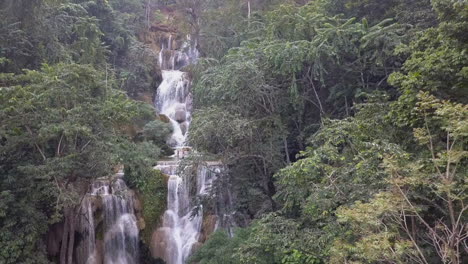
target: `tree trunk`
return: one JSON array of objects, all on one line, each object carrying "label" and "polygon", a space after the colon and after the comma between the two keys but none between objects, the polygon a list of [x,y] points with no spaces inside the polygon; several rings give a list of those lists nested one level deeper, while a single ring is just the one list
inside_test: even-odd
[{"label": "tree trunk", "polygon": [[69,228],[69,224],[68,209],[65,209],[65,217],[64,230],[62,238],[60,253],[60,264],[66,264],[67,256],[67,248],[68,240]]},{"label": "tree trunk", "polygon": [[75,231],[76,225],[75,223],[76,217],[74,213],[74,210],[70,210],[71,212],[69,217],[70,217],[69,225],[69,230],[70,236],[69,234],[68,253],[68,264],[73,264],[73,251],[74,247]]},{"label": "tree trunk", "polygon": [[290,159],[288,145],[286,136],[284,136],[283,139],[285,151],[287,163],[288,165],[291,164],[291,160]]}]

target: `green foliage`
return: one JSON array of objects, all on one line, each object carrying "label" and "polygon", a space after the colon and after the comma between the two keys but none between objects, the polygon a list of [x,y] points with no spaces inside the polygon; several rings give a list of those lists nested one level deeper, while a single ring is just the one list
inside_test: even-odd
[{"label": "green foliage", "polygon": [[141,235],[142,239],[147,246],[150,245],[151,237],[154,228],[158,226],[161,217],[166,209],[167,189],[167,180],[163,174],[153,168],[155,162],[159,156],[161,150],[156,146],[162,146],[164,140],[171,131],[167,124],[157,120],[146,123],[143,132],[144,141],[137,143],[122,142],[118,151],[120,161],[124,166],[124,171],[125,179],[130,187],[137,191],[139,199],[142,204],[143,219],[145,220],[145,227]]},{"label": "green foliage", "polygon": [[[465,149],[468,114],[467,106],[437,99],[426,93],[419,93],[416,112],[426,121],[424,127],[414,129],[414,137],[421,144],[427,146],[427,150],[404,160],[394,156],[385,156],[383,166],[389,175],[388,181],[391,186],[366,203],[359,202],[348,208],[340,208],[337,213],[341,222],[349,224],[353,232],[343,240],[336,241],[333,247],[332,263],[341,263],[343,259],[357,261],[373,262],[379,260],[398,261],[405,263],[421,262],[426,263],[461,263],[465,253],[459,249],[461,241],[448,235],[458,232],[465,238],[465,205],[467,198],[466,180],[467,154]],[[446,135],[440,138],[441,132]]]},{"label": "green foliage", "polygon": [[292,263],[315,264],[322,263],[320,254],[315,255],[310,249],[319,241],[310,240],[311,233],[309,229],[301,227],[299,222],[274,214],[267,214],[262,219],[253,223],[251,229],[251,234],[239,248],[237,255],[240,263]]},{"label": "green foliage", "polygon": [[72,207],[78,203],[82,194],[80,186],[98,177],[111,175],[113,166],[121,161],[120,146],[133,144],[120,128],[146,113],[140,103],[129,100],[125,94],[112,88],[113,81],[109,79],[106,83],[105,73],[94,69],[91,65],[63,64],[52,65],[43,65],[40,71],[28,71],[21,75],[4,74],[1,81],[0,94],[0,140],[1,144],[0,159],[1,182],[0,225],[2,234],[0,262],[9,263],[37,263],[46,255],[40,241],[49,225],[58,222],[61,218],[62,209]]},{"label": "green foliage", "polygon": [[[153,163],[160,151],[155,144],[164,145],[163,140],[169,132],[167,127],[154,121],[146,127],[146,136],[139,133],[148,121],[154,120],[154,109],[144,104],[129,100],[126,94],[137,96],[143,92],[153,92],[157,67],[154,52],[137,40],[136,35],[145,27],[144,0],[81,1],[56,0],[8,1],[0,2],[0,12],[2,16],[0,23],[0,101],[0,218],[1,244],[0,263],[47,263],[43,239],[49,225],[61,221],[63,211],[76,206],[90,182],[99,177],[112,175],[117,164],[128,165],[128,181],[146,193],[145,204],[152,200],[147,198],[149,191],[159,191],[164,197],[163,181],[152,172]],[[146,218],[155,218],[154,212],[165,206],[161,203],[147,205]]]},{"label": "green foliage", "polygon": [[[280,5],[265,13],[258,13],[251,21],[251,26],[244,29],[246,40],[237,47],[232,48],[219,60],[207,60],[200,65],[194,89],[196,110],[190,135],[191,142],[198,150],[217,154],[230,169],[233,186],[253,185],[256,191],[244,191],[241,186],[242,197],[248,197],[244,208],[259,208],[257,200],[266,200],[265,194],[270,197],[274,195],[273,174],[289,162],[295,159],[295,155],[305,148],[308,136],[317,130],[323,117],[341,117],[351,115],[353,104],[366,100],[365,93],[371,93],[377,90],[392,90],[385,82],[392,68],[400,64],[402,60],[392,52],[400,44],[406,28],[387,20],[372,26],[363,21],[326,14],[319,1],[304,5],[289,3]],[[254,22],[262,23],[264,30],[257,29]],[[271,210],[275,202],[269,202]],[[269,207],[263,203],[262,208]],[[247,195],[256,193],[260,195]]]},{"label": "green foliage", "polygon": [[167,206],[166,204],[167,196],[167,179],[161,172],[156,170],[151,170],[153,171],[149,171],[142,185],[142,187],[138,188],[141,198],[143,202],[143,218],[147,226],[146,226],[141,235],[146,244],[149,245],[151,244],[151,238],[154,231],[156,227],[160,225],[161,218],[165,211]]},{"label": "green foliage", "polygon": [[[236,203],[236,216],[251,226],[238,229],[233,239],[222,231],[216,232],[190,260],[194,263],[464,263],[468,257],[463,244],[466,240],[468,111],[467,1],[432,0],[412,0],[222,1],[156,1],[180,12],[174,22],[182,33],[196,33],[204,59],[194,69],[194,112],[189,141],[201,153],[222,161],[230,175],[219,184],[229,184]],[[146,227],[142,234],[146,245],[164,210],[167,192],[165,176],[151,168],[161,152],[168,153],[163,144],[171,130],[169,125],[154,119],[153,108],[127,99],[154,92],[157,76],[156,54],[136,39],[136,35],[149,28],[148,18],[162,16],[143,0],[88,1],[84,0],[7,0],[0,3],[0,231],[0,263],[48,263],[42,239],[50,224],[60,221],[63,209],[75,206],[87,184],[97,177],[110,175],[115,165],[124,164],[126,182],[136,190],[141,200]],[[142,262],[150,262],[147,248],[142,253]]]},{"label": "green foliage", "polygon": [[43,62],[51,64],[61,62],[87,63],[99,65],[108,72],[116,72],[120,87],[128,92],[131,96],[136,96],[141,92],[153,91],[155,86],[156,66],[156,55],[142,43],[138,41],[135,35],[143,29],[145,20],[143,8],[144,0],[83,1],[12,1],[8,0],[0,5],[2,17],[0,35],[0,57],[8,58],[0,66],[1,72],[13,72],[20,73],[23,68],[38,69]]},{"label": "green foliage", "polygon": [[[274,184],[274,205],[279,209],[273,214],[256,214],[245,242],[235,248],[239,263],[462,263],[467,256],[460,244],[466,237],[466,131],[466,36],[466,3],[458,1],[433,1],[434,10],[427,10],[427,1],[334,1],[313,1],[307,5],[286,4],[277,6],[270,12],[259,14],[255,21],[263,23],[265,30],[259,32],[228,51],[219,61],[208,60],[203,64],[195,89],[197,111],[194,117],[194,143],[203,150],[233,159],[246,149],[263,149],[264,138],[277,143],[272,149],[282,161],[289,160],[288,147],[298,154],[297,161],[275,173],[274,178],[262,178],[253,186]],[[245,171],[256,171],[244,160],[242,166],[230,164],[231,181],[243,182],[246,189],[237,191],[240,198],[256,188],[247,186],[254,178]],[[209,128],[217,121],[229,124],[216,131]],[[247,206],[258,203],[254,195],[247,201],[239,200]],[[257,126],[265,129],[263,133],[254,132]],[[272,120],[272,126],[265,125],[264,120]],[[449,235],[459,233],[461,240]],[[217,139],[205,144],[207,138]],[[433,18],[437,11],[439,22]],[[247,175],[249,180],[238,181]],[[417,11],[410,14],[406,9]]]},{"label": "green foliage", "polygon": [[166,141],[168,137],[172,132],[172,128],[171,124],[165,123],[159,120],[156,120],[149,122],[144,126],[143,131],[144,140],[152,142],[155,145],[162,147],[162,153],[166,156],[171,156],[172,150],[167,146]]},{"label": "green foliage", "polygon": [[468,55],[466,54],[467,44],[465,37],[468,26],[465,20],[459,18],[467,16],[467,4],[458,3],[448,4],[448,1],[436,1],[435,5],[440,14],[441,24],[436,28],[426,30],[418,39],[409,46],[411,56],[405,63],[403,67],[403,72],[396,72],[391,75],[390,82],[399,88],[402,94],[394,104],[393,115],[399,125],[416,125],[422,121],[413,110],[416,105],[418,91],[425,91],[430,92],[439,98],[451,100],[467,104],[468,78],[466,67],[468,64]]},{"label": "green foliage", "polygon": [[235,255],[238,247],[245,243],[245,240],[249,238],[250,229],[236,229],[234,237],[230,237],[229,234],[224,231],[218,231],[211,235],[209,239],[200,250],[196,251],[194,255],[190,259],[188,263],[209,264],[215,264],[220,263],[233,264],[240,263],[236,255]]}]

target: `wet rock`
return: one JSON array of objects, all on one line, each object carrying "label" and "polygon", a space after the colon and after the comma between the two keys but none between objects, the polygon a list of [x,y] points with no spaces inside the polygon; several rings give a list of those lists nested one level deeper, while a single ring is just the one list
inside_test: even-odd
[{"label": "wet rock", "polygon": [[159,114],[159,120],[165,123],[170,123],[170,120],[168,116],[167,118],[167,116],[163,114]]},{"label": "wet rock", "polygon": [[168,245],[166,241],[167,241],[168,236],[167,235],[168,228],[160,228],[153,232],[153,233],[150,246],[150,251],[153,258],[157,258],[166,259],[166,254]]},{"label": "wet rock", "polygon": [[215,231],[218,218],[216,215],[208,215],[204,217],[202,227],[202,233],[200,238],[200,242],[205,242],[214,231]]},{"label": "wet rock", "polygon": [[98,214],[102,211],[103,207],[103,202],[101,197],[97,196],[88,196],[87,199],[89,199],[91,204],[92,211],[95,218],[97,217],[96,215]]},{"label": "wet rock", "polygon": [[96,240],[96,246],[94,254],[95,262],[93,263],[103,263],[104,257],[104,242],[101,240]]},{"label": "wet rock", "polygon": [[134,210],[137,212],[141,212],[142,210],[143,209],[142,204],[138,196],[139,195],[135,195],[133,196]]},{"label": "wet rock", "polygon": [[185,102],[186,108],[188,112],[192,112],[193,108],[193,98],[192,93],[189,93],[187,97],[186,96],[186,100]]},{"label": "wet rock", "polygon": [[174,118],[177,122],[182,123],[186,121],[186,117],[187,113],[185,110],[185,107],[177,107],[174,116]]},{"label": "wet rock", "polygon": [[184,122],[180,124],[180,127],[183,134],[185,135],[188,129],[189,124],[187,123],[189,122]]},{"label": "wet rock", "polygon": [[146,223],[143,217],[138,217],[137,221],[137,225],[139,229],[140,230],[141,230],[145,229],[146,225]]}]

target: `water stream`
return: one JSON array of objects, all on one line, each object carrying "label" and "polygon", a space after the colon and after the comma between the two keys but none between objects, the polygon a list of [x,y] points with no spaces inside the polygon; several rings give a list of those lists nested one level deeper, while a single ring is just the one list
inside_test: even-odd
[{"label": "water stream", "polygon": [[[167,44],[163,43],[159,58],[159,63],[162,70],[163,81],[158,88],[155,103],[158,113],[168,117],[173,127],[173,132],[168,142],[174,149],[176,154],[171,161],[159,162],[156,168],[169,176],[168,185],[167,208],[164,214],[162,227],[157,232],[160,239],[157,252],[168,264],[183,264],[191,253],[193,247],[199,240],[203,220],[202,213],[192,216],[188,181],[176,173],[180,158],[184,157],[184,150],[188,149],[186,140],[191,118],[191,104],[190,81],[187,74],[179,69],[195,62],[198,56],[195,45],[188,40],[181,50],[172,50],[174,40],[170,36]],[[197,195],[209,188],[209,181],[203,180],[197,180]]]},{"label": "water stream", "polygon": [[[191,175],[182,175],[178,173],[179,162],[192,152],[186,139],[189,132],[192,108],[191,82],[187,73],[182,71],[185,66],[195,63],[198,57],[198,53],[195,42],[191,41],[189,36],[180,49],[173,49],[173,38],[169,37],[167,43],[163,43],[161,52],[159,56],[159,63],[161,67],[163,80],[157,91],[155,106],[159,114],[167,116],[173,127],[173,133],[167,143],[174,148],[175,154],[170,160],[160,161],[155,168],[160,170],[169,177],[168,184],[167,209],[164,214],[162,225],[153,236],[153,255],[164,259],[167,264],[185,264],[189,256],[198,248],[208,235],[219,227],[224,228],[231,234],[234,223],[232,205],[232,198],[227,184],[214,195],[213,188],[213,182],[222,174],[223,168],[221,163],[216,161],[206,162],[193,168]],[[214,206],[204,222],[203,207],[197,204],[197,199],[209,197],[213,193],[216,201]]]},{"label": "water stream", "polygon": [[[230,231],[233,222],[231,206],[232,198],[227,186],[218,193],[216,204],[204,222],[203,207],[196,202],[198,198],[211,195],[213,183],[219,176],[223,170],[221,162],[208,162],[203,165],[195,167],[192,177],[178,173],[179,164],[191,151],[187,141],[191,119],[192,107],[191,81],[187,73],[182,70],[185,66],[195,63],[198,57],[195,43],[188,37],[186,43],[177,49],[173,49],[175,43],[171,35],[163,45],[158,60],[162,70],[162,82],[158,88],[154,103],[159,115],[165,115],[173,126],[173,132],[167,142],[174,150],[175,154],[168,160],[160,161],[155,168],[161,171],[168,176],[167,208],[162,218],[162,225],[154,232],[151,245],[152,256],[164,259],[167,264],[185,264],[189,256],[206,240],[208,235],[220,226]],[[101,179],[92,184],[88,193],[83,199],[78,222],[78,227],[80,235],[80,242],[75,251],[77,263],[92,264],[139,264],[139,254],[138,250],[139,240],[139,232],[134,207],[135,200],[133,192],[127,188],[122,178],[124,173],[120,173],[110,179]]]},{"label": "water stream", "polygon": [[173,127],[173,133],[168,143],[172,147],[178,150],[186,144],[186,140],[191,119],[192,105],[192,95],[190,91],[190,87],[191,83],[187,73],[180,70],[186,66],[195,63],[199,56],[196,47],[196,43],[190,40],[187,36],[187,40],[180,50],[173,50],[173,39],[171,35],[166,42],[161,44],[162,48],[159,55],[159,64],[162,71],[162,82],[158,88],[155,100],[155,106],[159,114],[165,115],[170,121]]},{"label": "water stream", "polygon": [[102,263],[107,264],[134,264],[138,263],[138,244],[139,240],[138,235],[139,232],[133,206],[134,201],[133,194],[127,187],[120,174],[119,177],[114,177],[114,179],[101,179],[92,184],[91,189],[85,197],[82,203],[79,221],[79,228],[84,237],[81,244],[76,248],[77,263],[94,264]]}]

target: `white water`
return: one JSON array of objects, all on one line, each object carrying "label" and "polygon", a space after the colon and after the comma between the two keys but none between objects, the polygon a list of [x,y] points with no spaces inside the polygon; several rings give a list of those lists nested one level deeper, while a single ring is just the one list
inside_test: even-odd
[{"label": "white water", "polygon": [[[184,155],[183,150],[185,145],[191,118],[191,104],[190,81],[187,74],[179,69],[193,63],[198,59],[198,53],[194,44],[190,42],[189,38],[181,50],[173,50],[173,40],[171,35],[166,44],[162,43],[162,49],[159,55],[159,64],[162,70],[162,76],[163,80],[158,88],[155,100],[155,106],[159,114],[167,115],[174,129],[168,144],[176,150],[175,160],[171,162],[160,162],[156,168],[169,175],[168,186],[167,209],[164,214],[162,227],[158,229],[163,244],[159,250],[159,255],[169,264],[184,264],[192,251],[192,247],[198,242],[203,220],[201,211],[196,215],[192,217],[192,209],[190,205],[189,189],[185,180],[177,174],[177,168],[179,163],[178,158]],[[198,190],[206,189],[205,182],[199,182],[197,188]]]},{"label": "white water", "polygon": [[[199,168],[196,174],[197,181],[196,192],[195,196],[191,196],[189,192],[188,180],[175,174],[177,171],[178,161],[169,161],[165,162],[161,162],[155,168],[170,176],[168,183],[168,195],[167,199],[168,205],[167,209],[163,217],[163,226],[158,230],[164,237],[165,247],[161,256],[168,264],[184,264],[193,251],[194,247],[199,241],[201,233],[203,220],[203,215],[202,208],[195,208],[190,202],[193,198],[198,196],[207,195],[211,187],[216,174],[209,170],[204,166]],[[209,169],[213,170],[217,170],[218,174],[220,169],[216,166]],[[193,215],[194,211],[197,214]]]},{"label": "white water", "polygon": [[168,143],[171,147],[178,148],[185,146],[191,118],[191,105],[192,97],[190,91],[190,81],[187,74],[180,70],[186,66],[195,63],[198,58],[198,52],[196,48],[196,44],[191,41],[188,35],[187,40],[180,50],[173,50],[173,39],[171,35],[166,43],[162,43],[162,48],[159,55],[159,64],[162,71],[162,82],[158,88],[155,100],[155,106],[159,114],[162,114],[168,117],[173,127],[173,133]]},{"label": "white water", "polygon": [[190,113],[186,107],[191,99],[188,91],[190,83],[187,77],[187,74],[181,71],[175,70],[163,70],[162,73],[163,80],[160,86],[159,85],[155,102],[158,112],[168,117],[173,127],[173,133],[168,143],[171,147],[182,147],[185,143],[188,128],[190,124]]},{"label": "white water", "polygon": [[[99,180],[92,185],[90,191],[84,199],[81,209],[80,228],[85,237],[82,241],[82,245],[77,248],[77,263],[94,264],[102,263],[107,264],[134,264],[138,263],[138,234],[139,232],[133,206],[133,195],[129,191],[123,180],[119,178],[111,181],[107,180]],[[96,237],[98,227],[102,237]],[[99,226],[95,225],[99,220]]]},{"label": "white water", "polygon": [[[203,208],[194,206],[197,198],[210,195],[213,183],[222,170],[220,162],[215,162],[210,165],[199,166],[196,171],[196,183],[177,173],[180,159],[185,157],[190,151],[186,141],[191,120],[192,100],[190,89],[191,83],[187,73],[180,70],[185,66],[195,63],[198,57],[198,53],[193,42],[188,38],[186,44],[182,46],[181,50],[173,50],[173,38],[169,37],[167,43],[163,43],[159,58],[163,81],[158,88],[155,100],[155,106],[159,114],[167,115],[174,129],[168,144],[174,148],[176,153],[171,161],[160,161],[155,168],[160,170],[169,177],[168,184],[167,209],[163,217],[162,227],[157,230],[153,236],[154,249],[153,254],[165,260],[167,264],[184,264],[195,249],[199,248],[202,231],[206,235],[206,230],[202,230],[203,220]],[[221,195],[215,210],[216,228],[218,225],[229,228],[233,222],[231,210],[231,199],[229,191],[226,191],[228,197]],[[190,187],[195,186],[196,190]]]}]

